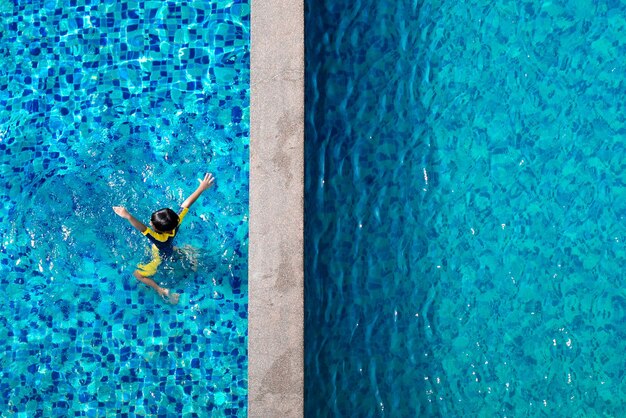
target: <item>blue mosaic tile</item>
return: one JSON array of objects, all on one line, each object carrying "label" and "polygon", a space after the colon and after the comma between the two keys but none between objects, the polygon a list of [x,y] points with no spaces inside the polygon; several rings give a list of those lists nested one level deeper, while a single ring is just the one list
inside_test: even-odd
[{"label": "blue mosaic tile", "polygon": [[[0,302],[0,350],[8,357],[0,360],[0,411],[29,416],[102,416],[106,415],[205,416],[208,410],[228,416],[246,416],[245,389],[235,397],[214,399],[213,391],[229,394],[247,386],[245,352],[247,344],[247,246],[235,243],[247,239],[247,184],[249,141],[249,2],[83,1],[64,4],[51,0],[26,2],[0,2],[0,191],[0,281],[9,300]],[[107,208],[120,203],[145,218],[152,208],[172,205],[195,184],[196,175],[207,170],[216,172],[217,182],[210,199],[196,202],[179,239],[202,250],[198,271],[173,280],[184,299],[178,307],[167,306],[131,277],[133,266],[143,258],[145,243],[128,227],[116,224]]]}]

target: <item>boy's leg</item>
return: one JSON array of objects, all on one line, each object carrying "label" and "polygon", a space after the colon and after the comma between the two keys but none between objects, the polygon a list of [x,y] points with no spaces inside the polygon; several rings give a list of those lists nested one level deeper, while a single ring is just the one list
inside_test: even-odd
[{"label": "boy's leg", "polygon": [[153,257],[150,263],[137,265],[138,269],[133,274],[136,279],[154,289],[162,297],[167,301],[173,304],[178,303],[179,295],[175,293],[170,294],[169,290],[160,286],[152,279],[149,277],[155,275],[161,262],[161,258],[158,249],[153,245],[152,250]]},{"label": "boy's leg", "polygon": [[137,269],[133,274],[135,278],[145,284],[152,288],[161,296],[168,301],[173,304],[177,304],[179,299],[179,295],[175,293],[170,293],[169,289],[161,287],[152,279],[144,276]]},{"label": "boy's leg", "polygon": [[197,272],[198,268],[198,249],[188,244],[181,247],[174,247],[177,252],[178,252],[179,256],[183,258],[184,266],[190,266],[192,271]]},{"label": "boy's leg", "polygon": [[140,270],[136,270],[133,274],[136,279],[147,285],[155,290],[160,295],[166,294],[165,293],[167,289],[165,289],[159,286],[155,281],[148,277],[143,276],[139,271]]}]

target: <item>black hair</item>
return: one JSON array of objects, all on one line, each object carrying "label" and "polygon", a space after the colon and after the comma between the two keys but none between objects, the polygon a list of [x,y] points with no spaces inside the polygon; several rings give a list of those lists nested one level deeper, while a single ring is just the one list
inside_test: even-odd
[{"label": "black hair", "polygon": [[168,232],[173,230],[177,227],[179,222],[179,218],[178,214],[171,209],[167,208],[163,208],[153,213],[151,217],[151,221],[153,225],[158,231],[163,232]]}]

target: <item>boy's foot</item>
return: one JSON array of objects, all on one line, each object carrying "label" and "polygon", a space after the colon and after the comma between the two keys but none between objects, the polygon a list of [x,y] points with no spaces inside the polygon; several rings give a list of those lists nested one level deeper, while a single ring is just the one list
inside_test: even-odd
[{"label": "boy's foot", "polygon": [[173,305],[174,305],[178,304],[180,295],[177,293],[171,293],[169,297],[169,301],[168,302]]},{"label": "boy's foot", "polygon": [[173,305],[175,305],[178,303],[180,295],[176,293],[170,293],[169,289],[164,289],[164,292],[160,293],[164,301]]}]

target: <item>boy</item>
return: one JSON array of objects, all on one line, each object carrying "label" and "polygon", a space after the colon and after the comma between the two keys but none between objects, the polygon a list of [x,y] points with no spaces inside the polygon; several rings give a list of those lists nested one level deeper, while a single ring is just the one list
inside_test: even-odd
[{"label": "boy", "polygon": [[133,273],[135,278],[154,289],[163,299],[172,304],[178,304],[179,295],[175,293],[170,293],[169,289],[161,287],[152,279],[162,261],[174,258],[176,249],[173,245],[173,240],[190,206],[197,200],[199,196],[213,184],[214,178],[212,174],[206,174],[198,187],[181,205],[181,210],[179,214],[168,208],[158,210],[152,214],[150,224],[152,228],[146,226],[131,215],[124,207],[118,206],[113,207],[114,212],[119,216],[129,221],[132,225],[152,242],[152,260],[146,264],[139,264],[137,270]]}]

